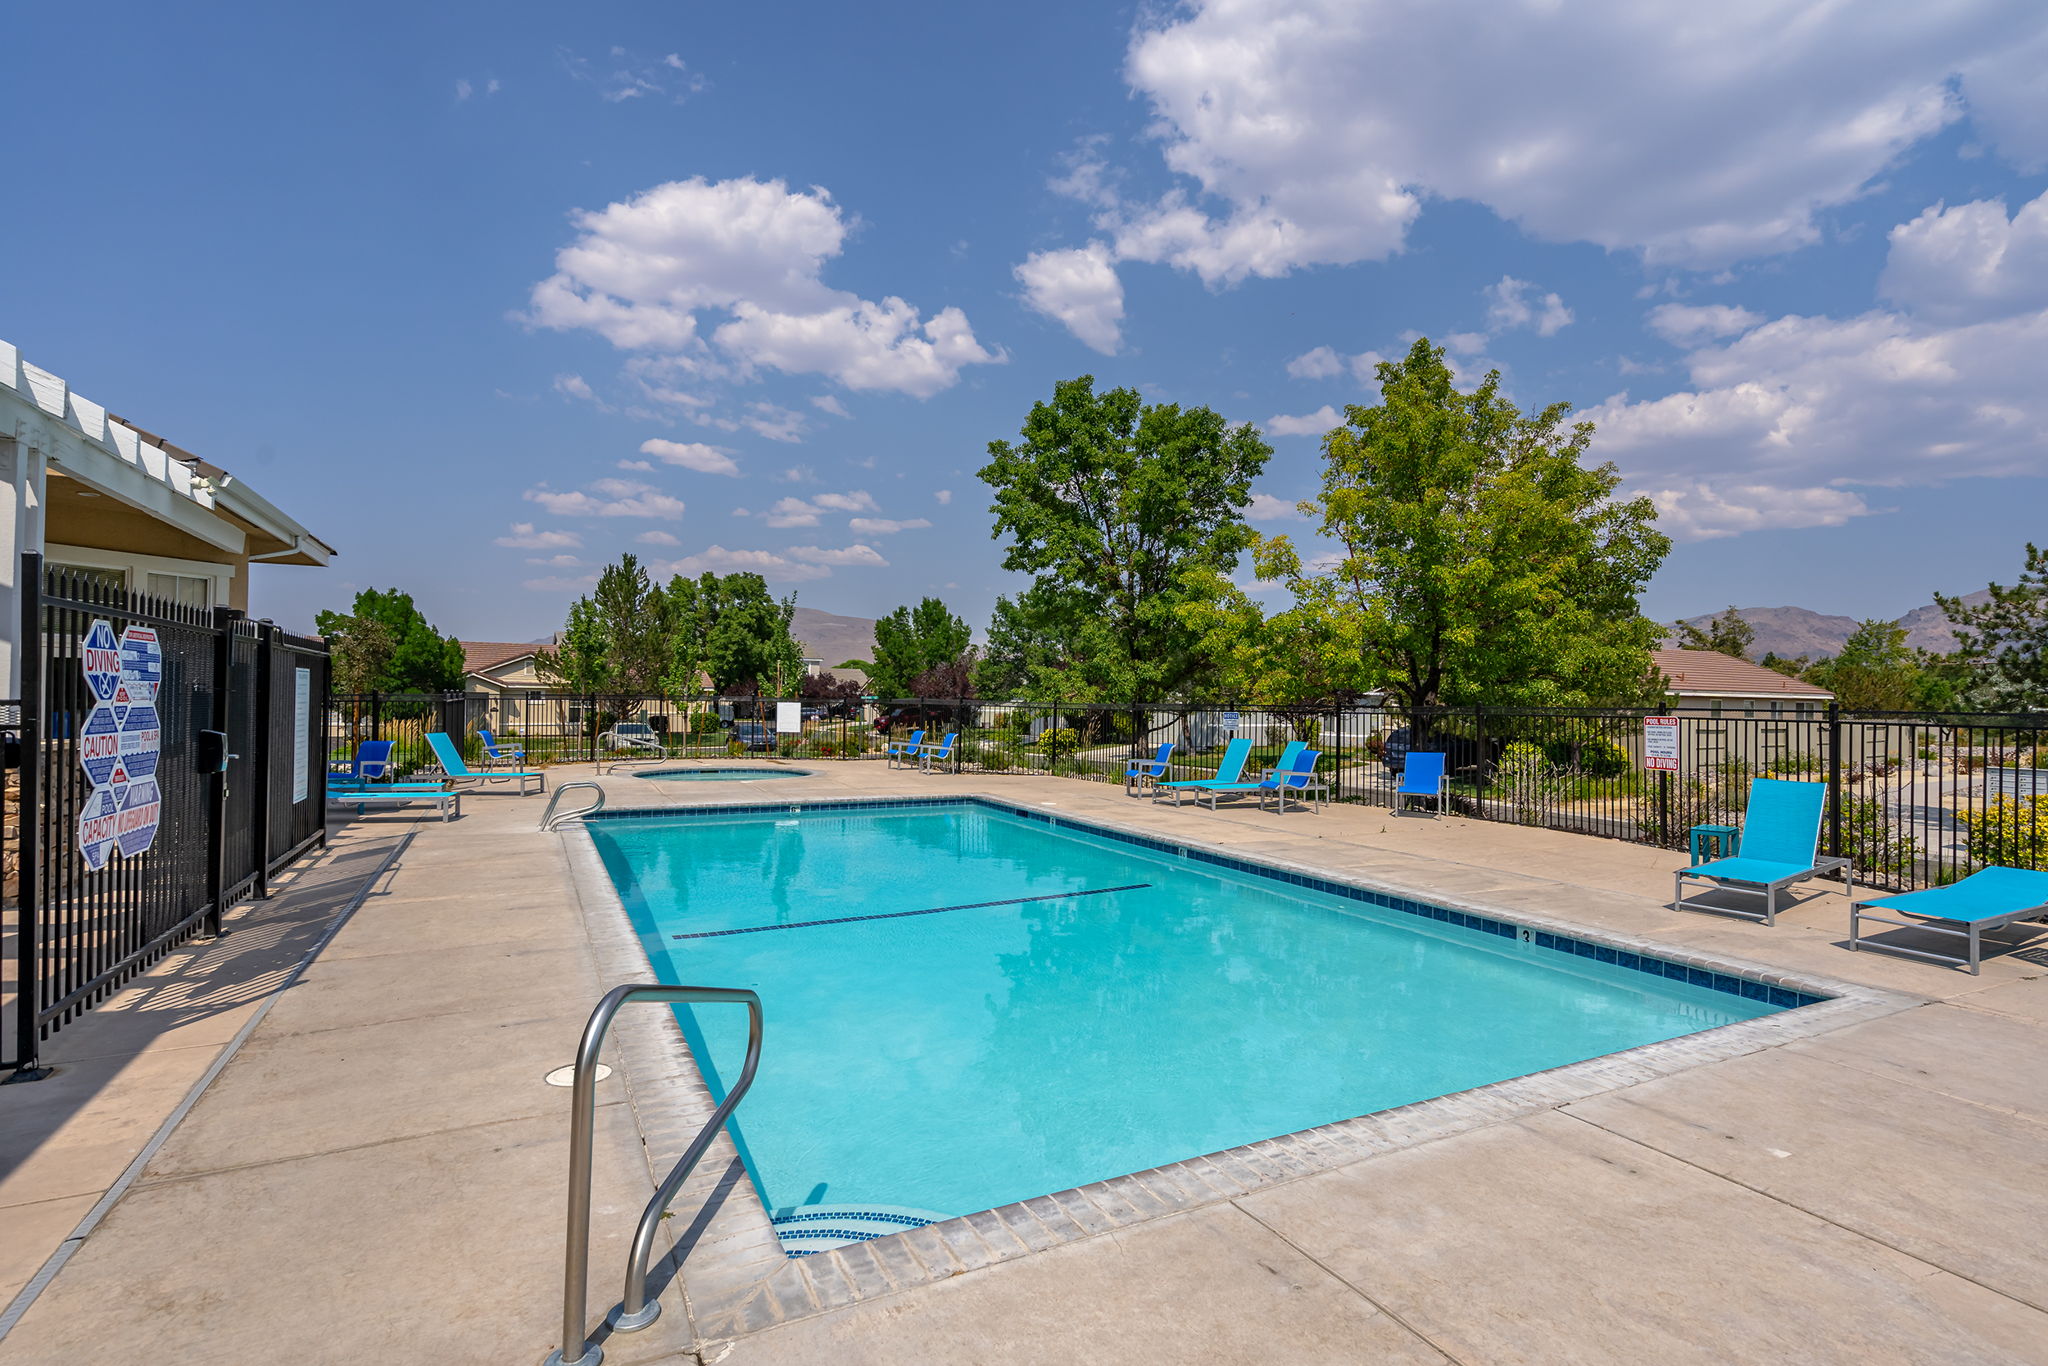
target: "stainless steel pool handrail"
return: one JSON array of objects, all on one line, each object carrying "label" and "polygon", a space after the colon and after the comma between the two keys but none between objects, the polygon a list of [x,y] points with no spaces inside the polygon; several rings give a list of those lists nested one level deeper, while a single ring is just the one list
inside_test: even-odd
[{"label": "stainless steel pool handrail", "polygon": [[[589,781],[576,781],[558,785],[548,801],[538,827],[541,832],[550,831],[560,822],[584,817],[602,809],[605,804],[606,794],[602,785]],[[597,800],[587,807],[564,813],[557,817],[557,806],[565,792],[579,788],[593,789],[597,794]]]},{"label": "stainless steel pool handrail", "polygon": [[744,1065],[738,1078],[644,1209],[635,1233],[621,1306],[608,1317],[614,1331],[635,1331],[657,1320],[660,1302],[645,1299],[647,1271],[656,1232],[670,1202],[751,1086],[758,1066],[764,1021],[759,997],[753,990],[652,984],[624,984],[609,991],[592,1012],[579,1043],[572,1086],[570,1160],[564,1274],[562,1346],[546,1358],[542,1366],[600,1366],[604,1352],[585,1335],[596,1069],[601,1048],[614,1016],[626,1004],[638,1001],[670,1003],[743,1003],[749,1008],[749,1036]]}]

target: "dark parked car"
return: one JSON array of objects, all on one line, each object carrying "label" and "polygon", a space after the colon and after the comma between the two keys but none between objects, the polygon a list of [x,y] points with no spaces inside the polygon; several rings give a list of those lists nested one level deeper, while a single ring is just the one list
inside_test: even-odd
[{"label": "dark parked car", "polygon": [[735,721],[728,732],[729,740],[740,743],[747,751],[769,751],[775,748],[775,735],[765,723],[754,721]]}]

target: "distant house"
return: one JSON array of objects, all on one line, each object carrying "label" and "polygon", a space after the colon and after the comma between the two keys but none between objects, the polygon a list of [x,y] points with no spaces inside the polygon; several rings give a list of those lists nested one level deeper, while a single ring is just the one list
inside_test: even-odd
[{"label": "distant house", "polygon": [[514,732],[524,724],[529,697],[548,690],[535,669],[535,658],[541,646],[531,642],[489,642],[463,641],[464,663],[464,690],[488,695],[486,725]]},{"label": "distant house", "polygon": [[1808,716],[1821,712],[1834,697],[1829,690],[1716,651],[1667,649],[1652,652],[1653,663],[1664,677],[1676,711],[1684,713],[1704,712],[1713,716],[1772,717]]},{"label": "distant house", "polygon": [[12,630],[20,611],[19,557],[23,551],[41,552],[47,563],[73,569],[106,584],[187,607],[248,609],[250,565],[257,563],[326,566],[334,550],[231,473],[78,395],[64,379],[27,362],[14,345],[0,340],[0,536],[0,616],[9,626],[0,643],[0,686],[11,696],[20,684]]}]

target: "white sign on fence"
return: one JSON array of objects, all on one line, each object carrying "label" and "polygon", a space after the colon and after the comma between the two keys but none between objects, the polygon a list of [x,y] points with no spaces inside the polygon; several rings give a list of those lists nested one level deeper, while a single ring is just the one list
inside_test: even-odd
[{"label": "white sign on fence", "polygon": [[310,707],[311,699],[310,669],[298,668],[295,672],[293,774],[293,804],[303,802],[308,796]]},{"label": "white sign on fence", "polygon": [[779,733],[800,733],[802,728],[801,715],[801,703],[793,701],[777,701],[776,706],[776,728]]},{"label": "white sign on fence", "polygon": [[1678,771],[1680,764],[1679,719],[1671,716],[1654,716],[1644,718],[1644,769],[1654,771]]},{"label": "white sign on fence", "polygon": [[1233,733],[1238,729],[1241,723],[1240,713],[1233,711],[1225,711],[1221,717],[1221,724],[1224,730]]}]

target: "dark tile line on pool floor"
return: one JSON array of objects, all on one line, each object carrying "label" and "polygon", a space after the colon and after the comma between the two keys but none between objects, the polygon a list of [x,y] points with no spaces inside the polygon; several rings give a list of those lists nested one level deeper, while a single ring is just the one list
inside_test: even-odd
[{"label": "dark tile line on pool floor", "polygon": [[[1790,1010],[1818,1003],[1827,997],[1586,939],[1384,893],[1348,883],[1102,825],[1088,819],[1054,815],[975,795],[949,795],[936,797],[862,798],[603,811],[590,817],[592,823],[657,819],[692,820],[723,816],[772,814],[787,815],[810,811],[938,809],[948,807],[980,807],[1058,827],[1063,826],[1104,838],[1382,908],[1531,944],[1536,948],[1583,958]],[[679,940],[771,929],[843,923],[891,916],[855,916],[790,925],[672,935]],[[917,910],[892,915],[931,914]]]},{"label": "dark tile line on pool floor", "polygon": [[[1608,947],[1724,975],[1745,973],[1807,996],[1818,1004],[1741,1021],[1230,1149],[799,1258],[787,1256],[728,1136],[722,1135],[673,1203],[683,1240],[679,1277],[699,1349],[862,1301],[916,1290],[961,1274],[1429,1142],[1876,1019],[1922,1003],[1901,993],[1751,964],[1740,965],[1678,946],[1605,932]],[[671,1010],[622,1015],[614,1034],[630,1105],[644,1141],[651,1180],[659,1180],[717,1106]],[[594,955],[605,981],[654,977],[643,943],[593,841],[561,831]],[[1073,816],[1046,816],[988,796],[851,799],[681,808],[687,814],[922,806],[964,801],[1170,850],[1188,847]],[[1521,911],[1534,931],[1569,940],[1584,927]],[[1252,867],[1323,881],[1307,868],[1276,858]],[[604,814],[625,819],[673,817],[678,808],[626,809]],[[1531,877],[1532,889],[1553,882]]]}]

